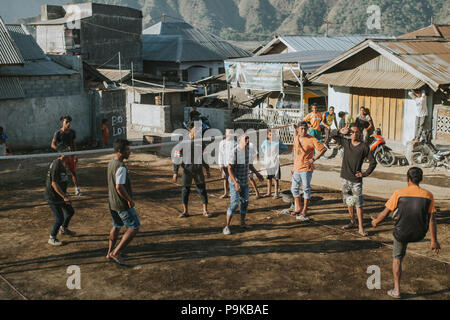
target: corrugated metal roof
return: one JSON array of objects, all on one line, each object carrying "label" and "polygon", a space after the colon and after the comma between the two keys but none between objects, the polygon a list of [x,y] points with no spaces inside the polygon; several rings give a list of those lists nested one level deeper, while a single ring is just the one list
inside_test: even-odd
[{"label": "corrugated metal roof", "polygon": [[279,54],[256,56],[246,58],[242,58],[227,60],[229,62],[237,62],[260,63],[299,63],[302,70],[307,73],[310,73],[317,69],[324,64],[331,60],[337,56],[342,52],[339,51],[310,51],[306,52],[295,52]]},{"label": "corrugated metal roof", "polygon": [[[147,59],[143,60],[180,62],[187,61],[212,61],[223,60],[231,58],[246,57],[251,56],[250,53],[212,34],[194,27],[188,23],[182,22],[159,22],[143,31],[143,54]],[[152,35],[156,38],[151,38],[145,35]],[[166,56],[169,54],[171,60]],[[154,39],[159,37],[161,40]]]},{"label": "corrugated metal roof", "polygon": [[117,82],[120,81],[124,81],[124,79],[130,76],[131,76],[131,70],[127,70],[109,69],[104,69],[98,68],[97,70],[103,75],[109,79],[109,80]]},{"label": "corrugated metal roof", "polygon": [[336,86],[385,89],[414,89],[419,88],[424,85],[424,83],[409,73],[399,73],[384,71],[379,71],[367,70],[356,68],[356,69],[341,71],[342,72],[327,73],[320,75],[314,82],[332,84]]},{"label": "corrugated metal roof", "polygon": [[44,53],[35,40],[29,32],[23,27],[25,26],[8,24],[7,23],[6,27],[11,37],[15,43],[19,50],[22,56],[26,60],[34,60],[47,59]]},{"label": "corrugated metal roof", "polygon": [[364,36],[330,37],[308,36],[281,36],[280,40],[298,52],[305,51],[313,51],[317,50],[332,51],[338,51],[342,52],[347,50],[351,48],[365,40],[367,38]]},{"label": "corrugated metal roof", "polygon": [[343,52],[353,47],[367,39],[394,39],[394,36],[376,35],[363,35],[341,36],[309,36],[287,35],[277,36],[255,53],[258,55],[263,55],[268,54],[272,47],[281,42],[291,50],[296,52],[313,51],[338,51]]},{"label": "corrugated metal roof", "polygon": [[0,99],[15,99],[24,98],[25,94],[21,85],[20,82],[19,78],[15,77],[0,77]]},{"label": "corrugated metal roof", "polygon": [[[405,82],[403,73],[391,73],[390,77],[397,77],[394,79],[386,79],[390,84],[390,88],[404,88],[409,82],[412,88],[416,88],[414,84],[420,81],[429,85],[432,89],[436,91],[439,85],[450,83],[450,42],[443,40],[384,40],[366,40],[365,42],[335,58],[310,75],[310,80],[317,82],[334,85],[337,80],[336,76],[330,76],[322,77],[322,75],[330,74],[333,68],[352,58],[362,54],[363,50],[370,48],[374,50],[396,65],[400,66],[404,73],[408,73],[417,79],[414,83],[411,79]],[[366,85],[373,83],[373,85],[379,84],[378,79],[385,77],[376,72],[371,71],[364,74],[360,72],[359,76],[367,79],[359,78],[359,81],[365,81]],[[348,86],[354,82],[351,80]],[[339,83],[342,83],[342,78]]]},{"label": "corrugated metal roof", "polygon": [[6,27],[3,22],[0,16],[0,65],[16,65],[23,64],[24,60],[19,50],[10,36]]},{"label": "corrugated metal roof", "polygon": [[65,68],[58,64],[50,60],[38,60],[36,61],[26,61],[23,66],[5,66],[0,69],[0,76],[40,76],[63,75],[67,75],[78,74],[79,72],[69,69]]},{"label": "corrugated metal roof", "polygon": [[450,25],[437,25],[433,24],[433,25],[428,26],[414,31],[409,33],[404,34],[397,37],[399,39],[412,39],[419,38],[434,37],[446,39],[450,39]]}]

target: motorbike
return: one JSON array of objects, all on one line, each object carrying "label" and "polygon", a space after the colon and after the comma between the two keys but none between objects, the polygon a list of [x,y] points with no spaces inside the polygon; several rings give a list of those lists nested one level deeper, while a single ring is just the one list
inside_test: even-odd
[{"label": "motorbike", "polygon": [[369,139],[369,145],[370,149],[373,153],[376,160],[378,164],[380,164],[385,167],[391,167],[395,162],[396,158],[394,154],[390,148],[386,145],[386,141],[382,136],[380,128],[377,128],[374,133]]},{"label": "motorbike", "polygon": [[419,141],[414,147],[412,153],[412,160],[414,164],[419,165],[423,167],[430,168],[435,168],[441,166],[443,166],[450,170],[450,150],[444,151],[438,150],[436,146],[431,142],[431,130],[429,130],[424,134],[424,138]]}]

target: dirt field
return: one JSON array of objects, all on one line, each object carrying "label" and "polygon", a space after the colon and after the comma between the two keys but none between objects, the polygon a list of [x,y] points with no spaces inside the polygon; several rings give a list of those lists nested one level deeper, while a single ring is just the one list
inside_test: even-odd
[{"label": "dirt field", "polygon": [[[79,180],[84,196],[72,198],[75,211],[70,227],[78,236],[61,238],[66,244],[60,248],[46,244],[54,218],[43,198],[46,169],[43,165],[48,159],[24,162],[19,170],[17,161],[0,162],[0,272],[0,299],[22,299],[5,281],[6,280],[28,299],[301,299],[389,299],[385,292],[392,287],[392,220],[389,219],[376,229],[367,228],[371,237],[366,238],[341,230],[341,226],[348,223],[348,216],[338,191],[313,188],[313,202],[310,208],[312,222],[299,222],[279,211],[289,206],[280,199],[276,200],[268,198],[257,200],[252,196],[249,207],[248,222],[253,228],[247,232],[239,228],[239,215],[233,219],[232,236],[222,235],[229,199],[219,199],[222,189],[222,181],[207,184],[212,218],[205,218],[201,213],[200,198],[193,187],[191,195],[190,218],[180,219],[181,207],[180,187],[171,182],[171,160],[148,154],[133,154],[127,166],[131,171],[135,202],[141,219],[142,226],[138,235],[126,251],[128,267],[122,267],[106,261],[108,233],[111,227],[111,219],[108,211],[106,181],[106,165],[111,155],[79,159]],[[424,242],[410,244],[403,268],[402,290],[407,299],[450,299],[450,228],[450,203],[436,203],[440,211],[438,218],[438,239],[443,249],[438,257],[429,251],[429,234]],[[365,222],[369,225],[370,215],[380,212],[386,200],[370,198],[365,190]],[[81,271],[81,290],[69,290],[66,285],[69,265],[78,265]],[[367,267],[377,265],[381,270],[381,290],[368,290],[366,283],[368,278]],[[289,183],[282,182],[282,190],[290,189]],[[212,180],[219,177],[219,171],[213,170]],[[265,183],[259,183],[261,192],[266,192]]]}]

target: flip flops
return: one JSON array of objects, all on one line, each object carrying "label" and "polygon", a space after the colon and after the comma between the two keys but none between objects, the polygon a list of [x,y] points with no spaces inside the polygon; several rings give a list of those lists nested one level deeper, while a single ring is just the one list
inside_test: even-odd
[{"label": "flip flops", "polygon": [[126,266],[125,262],[122,260],[118,258],[115,258],[111,256],[108,257],[109,261],[122,266]]},{"label": "flip flops", "polygon": [[394,292],[394,289],[389,289],[391,290],[387,291],[387,294],[391,297],[397,299],[401,299],[401,295],[396,295],[392,292]]},{"label": "flip flops", "polygon": [[183,213],[179,215],[179,218],[182,218],[189,217],[189,214],[187,213]]}]

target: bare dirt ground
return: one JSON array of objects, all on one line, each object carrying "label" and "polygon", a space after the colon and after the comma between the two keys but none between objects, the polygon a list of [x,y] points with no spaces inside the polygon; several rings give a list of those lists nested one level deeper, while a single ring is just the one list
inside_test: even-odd
[{"label": "bare dirt ground", "polygon": [[[150,154],[133,154],[128,164],[130,170],[136,205],[142,224],[141,231],[126,251],[128,267],[118,266],[106,260],[107,240],[111,224],[107,201],[106,166],[112,155],[94,156],[79,159],[79,180],[84,196],[72,196],[75,213],[70,226],[79,235],[61,238],[66,244],[60,248],[46,244],[54,218],[43,198],[47,159],[24,161],[18,170],[19,161],[1,161],[0,166],[0,273],[0,299],[22,299],[5,281],[6,280],[28,299],[287,299],[389,299],[385,292],[392,287],[392,220],[388,219],[376,229],[367,227],[370,237],[362,238],[356,234],[341,230],[341,226],[348,223],[348,215],[342,202],[340,192],[317,187],[313,187],[313,202],[309,211],[313,222],[299,222],[279,211],[290,206],[279,199],[265,198],[256,201],[252,195],[249,207],[248,222],[253,228],[248,231],[240,229],[238,215],[233,219],[232,236],[222,235],[229,199],[218,199],[223,190],[221,180],[207,184],[212,219],[201,215],[200,198],[193,187],[191,195],[190,218],[177,218],[181,210],[180,187],[171,182],[171,160]],[[438,238],[442,248],[441,255],[434,255],[429,249],[429,233],[423,242],[409,245],[403,268],[402,291],[407,299],[450,299],[450,227],[450,203],[438,201]],[[372,198],[365,194],[365,224],[369,224],[370,216],[379,213],[387,199]],[[78,265],[81,271],[81,290],[69,290],[65,284],[69,276],[66,268],[71,265]],[[368,290],[366,283],[369,276],[367,269],[372,265],[380,266],[381,273],[381,290]],[[290,189],[289,182],[281,182],[282,190]],[[219,178],[219,172],[214,169],[211,180]],[[258,183],[262,192],[266,192],[265,183]]]}]

